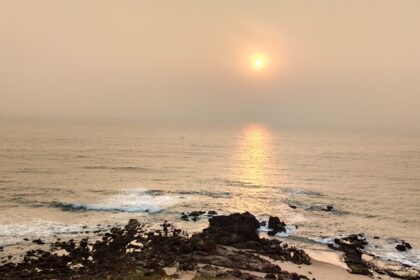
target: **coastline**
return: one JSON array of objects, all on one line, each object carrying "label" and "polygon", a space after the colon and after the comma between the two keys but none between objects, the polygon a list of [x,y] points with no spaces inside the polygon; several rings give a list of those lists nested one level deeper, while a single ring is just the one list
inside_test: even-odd
[{"label": "coastline", "polygon": [[[27,248],[19,248],[26,253],[19,258],[11,256],[1,258],[0,279],[49,279],[58,277],[62,279],[142,279],[314,279],[409,279],[419,279],[420,271],[416,269],[400,267],[396,271],[386,267],[373,267],[368,261],[364,261],[358,247],[363,239],[358,237],[352,240],[344,250],[325,250],[301,249],[275,238],[261,237],[257,230],[260,226],[259,222],[251,213],[225,215],[215,215],[209,219],[209,226],[201,232],[190,236],[183,230],[174,228],[166,221],[162,226],[163,230],[149,231],[137,220],[131,219],[125,227],[114,227],[91,235],[63,241],[59,239],[49,244],[37,239]],[[276,232],[284,229],[285,224],[275,217],[269,221],[269,228]],[[13,247],[7,247],[3,253],[10,253]],[[340,246],[347,244],[340,240]]]}]

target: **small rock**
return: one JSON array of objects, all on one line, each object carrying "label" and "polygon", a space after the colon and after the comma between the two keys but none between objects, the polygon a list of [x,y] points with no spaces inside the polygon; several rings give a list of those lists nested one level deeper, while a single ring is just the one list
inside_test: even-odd
[{"label": "small rock", "polygon": [[217,215],[218,213],[216,211],[212,210],[210,212],[209,210],[207,214],[210,215]]},{"label": "small rock", "polygon": [[39,244],[37,245],[42,245],[46,243],[44,242],[40,239],[34,239],[36,240],[32,240],[32,243]]},{"label": "small rock", "polygon": [[192,211],[194,212],[190,212],[188,215],[188,216],[197,217],[206,213],[203,211]]},{"label": "small rock", "polygon": [[298,206],[292,205],[289,204],[289,207],[293,209],[296,209],[297,207]]},{"label": "small rock", "polygon": [[333,206],[329,205],[327,205],[325,209],[321,209],[324,211],[329,212],[333,210],[335,208]]},{"label": "small rock", "polygon": [[395,248],[399,251],[406,251],[406,246],[405,246],[402,244],[397,244]]},{"label": "small rock", "polygon": [[275,274],[269,273],[267,274],[266,274],[264,278],[267,279],[276,279],[276,278]]},{"label": "small rock", "polygon": [[407,248],[405,249],[412,249],[412,247],[410,243],[403,241],[402,240],[402,244]]}]

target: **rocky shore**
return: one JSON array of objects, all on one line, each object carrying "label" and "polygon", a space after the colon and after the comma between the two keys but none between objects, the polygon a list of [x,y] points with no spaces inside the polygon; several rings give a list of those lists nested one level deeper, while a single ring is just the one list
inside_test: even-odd
[{"label": "rocky shore", "polygon": [[[114,227],[103,233],[96,233],[95,237],[85,238],[77,242],[73,240],[62,241],[58,240],[50,245],[49,250],[37,249],[27,251],[21,261],[4,260],[0,268],[0,279],[140,279],[183,278],[186,274],[192,279],[282,279],[286,280],[321,279],[309,276],[311,272],[304,274],[294,271],[286,271],[281,264],[291,264],[297,267],[306,266],[311,267],[312,260],[305,251],[289,245],[275,238],[261,238],[257,232],[260,222],[251,214],[246,212],[227,215],[215,215],[209,218],[209,226],[199,233],[190,236],[184,231],[174,228],[165,221],[161,230],[149,231],[137,220],[131,219],[125,227]],[[362,248],[367,244],[362,235],[355,235],[338,240],[331,247],[344,253],[344,259],[352,273],[372,276],[377,273],[407,279],[419,279],[418,271],[407,268],[406,274],[397,274],[390,270],[380,269],[362,257]],[[271,217],[268,223],[271,235],[284,230],[285,224],[277,217]]]}]

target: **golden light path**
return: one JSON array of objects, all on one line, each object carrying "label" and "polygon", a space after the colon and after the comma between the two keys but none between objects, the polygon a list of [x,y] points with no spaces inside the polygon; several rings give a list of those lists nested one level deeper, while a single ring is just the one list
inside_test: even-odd
[{"label": "golden light path", "polygon": [[255,185],[270,185],[270,179],[266,171],[271,168],[270,156],[271,150],[271,136],[269,130],[260,124],[250,124],[242,130],[242,134],[238,143],[239,153],[239,162],[240,164],[237,176],[240,181]]}]

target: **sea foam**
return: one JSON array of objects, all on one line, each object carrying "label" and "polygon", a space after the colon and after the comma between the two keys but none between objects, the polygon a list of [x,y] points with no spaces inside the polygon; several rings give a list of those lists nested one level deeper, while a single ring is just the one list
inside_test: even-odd
[{"label": "sea foam", "polygon": [[164,194],[143,189],[131,189],[129,190],[124,190],[102,201],[94,203],[62,202],[54,202],[50,204],[53,207],[59,208],[64,211],[103,211],[126,212],[140,212],[157,213],[168,207],[172,206],[178,203],[181,197],[177,196]]}]

